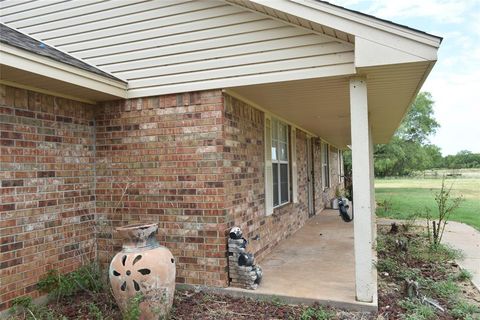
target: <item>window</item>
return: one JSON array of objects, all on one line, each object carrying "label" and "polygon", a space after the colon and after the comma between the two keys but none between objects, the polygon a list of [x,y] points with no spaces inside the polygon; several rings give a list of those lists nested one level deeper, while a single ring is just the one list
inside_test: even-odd
[{"label": "window", "polygon": [[344,173],[344,170],[343,165],[344,167],[343,160],[343,154],[341,150],[338,150],[338,181],[341,185]]},{"label": "window", "polygon": [[329,157],[329,145],[326,143],[322,143],[322,180],[323,188],[325,189],[330,187],[330,178]]},{"label": "window", "polygon": [[271,146],[272,154],[272,164],[273,186],[273,207],[276,207],[288,202],[290,197],[289,186],[289,170],[288,129],[288,125],[275,119],[272,119],[272,142]]}]

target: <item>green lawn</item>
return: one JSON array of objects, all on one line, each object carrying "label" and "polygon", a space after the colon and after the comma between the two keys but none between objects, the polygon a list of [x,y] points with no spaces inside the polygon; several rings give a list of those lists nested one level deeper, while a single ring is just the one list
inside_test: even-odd
[{"label": "green lawn", "polygon": [[[403,219],[407,218],[413,213],[425,211],[426,207],[430,208],[433,213],[437,213],[436,204],[434,200],[434,194],[441,188],[441,178],[404,178],[400,179],[375,179],[375,190],[377,203],[381,203],[386,200],[391,205],[390,209],[386,211],[380,206],[377,210],[377,216]],[[463,195],[464,200],[456,211],[452,214],[451,220],[467,223],[480,231],[480,178],[458,178],[458,179],[446,179],[447,187],[453,182],[452,195]]]}]

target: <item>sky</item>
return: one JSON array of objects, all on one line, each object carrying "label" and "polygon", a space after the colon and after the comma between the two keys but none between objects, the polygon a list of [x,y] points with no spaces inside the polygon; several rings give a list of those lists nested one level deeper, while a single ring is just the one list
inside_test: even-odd
[{"label": "sky", "polygon": [[438,61],[426,81],[421,90],[431,92],[434,102],[434,116],[441,126],[430,140],[434,144],[440,147],[443,155],[455,154],[462,150],[468,150],[480,154],[480,0],[330,0],[331,3],[372,15],[424,31],[431,34],[443,37],[438,56]]}]

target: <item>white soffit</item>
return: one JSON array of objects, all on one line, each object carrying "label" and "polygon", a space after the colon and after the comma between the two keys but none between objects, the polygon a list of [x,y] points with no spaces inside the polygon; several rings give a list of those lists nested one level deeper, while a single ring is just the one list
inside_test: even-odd
[{"label": "white soffit", "polygon": [[[77,94],[73,93],[72,96],[76,95],[87,100],[90,92],[94,98],[90,100],[97,100],[103,98],[103,100],[122,98],[126,98],[126,93],[127,85],[122,82],[113,80],[60,62],[2,43],[0,50],[0,70],[0,80],[10,82],[9,84],[17,83],[46,90],[53,91],[58,91],[69,89],[78,88]],[[31,79],[37,79],[33,83]],[[64,88],[65,85],[70,88]]]}]

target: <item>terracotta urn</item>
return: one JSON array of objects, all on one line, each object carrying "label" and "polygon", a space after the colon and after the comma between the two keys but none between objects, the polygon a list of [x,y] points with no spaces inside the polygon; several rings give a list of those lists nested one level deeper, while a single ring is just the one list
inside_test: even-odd
[{"label": "terracotta urn", "polygon": [[167,319],[173,303],[176,271],[175,260],[170,250],[159,244],[156,239],[158,224],[151,224],[138,224],[115,228],[124,239],[122,251],[116,254],[111,262],[109,270],[109,277],[115,299],[122,312],[126,312],[132,305],[133,298],[140,297],[140,320],[161,319]]}]

